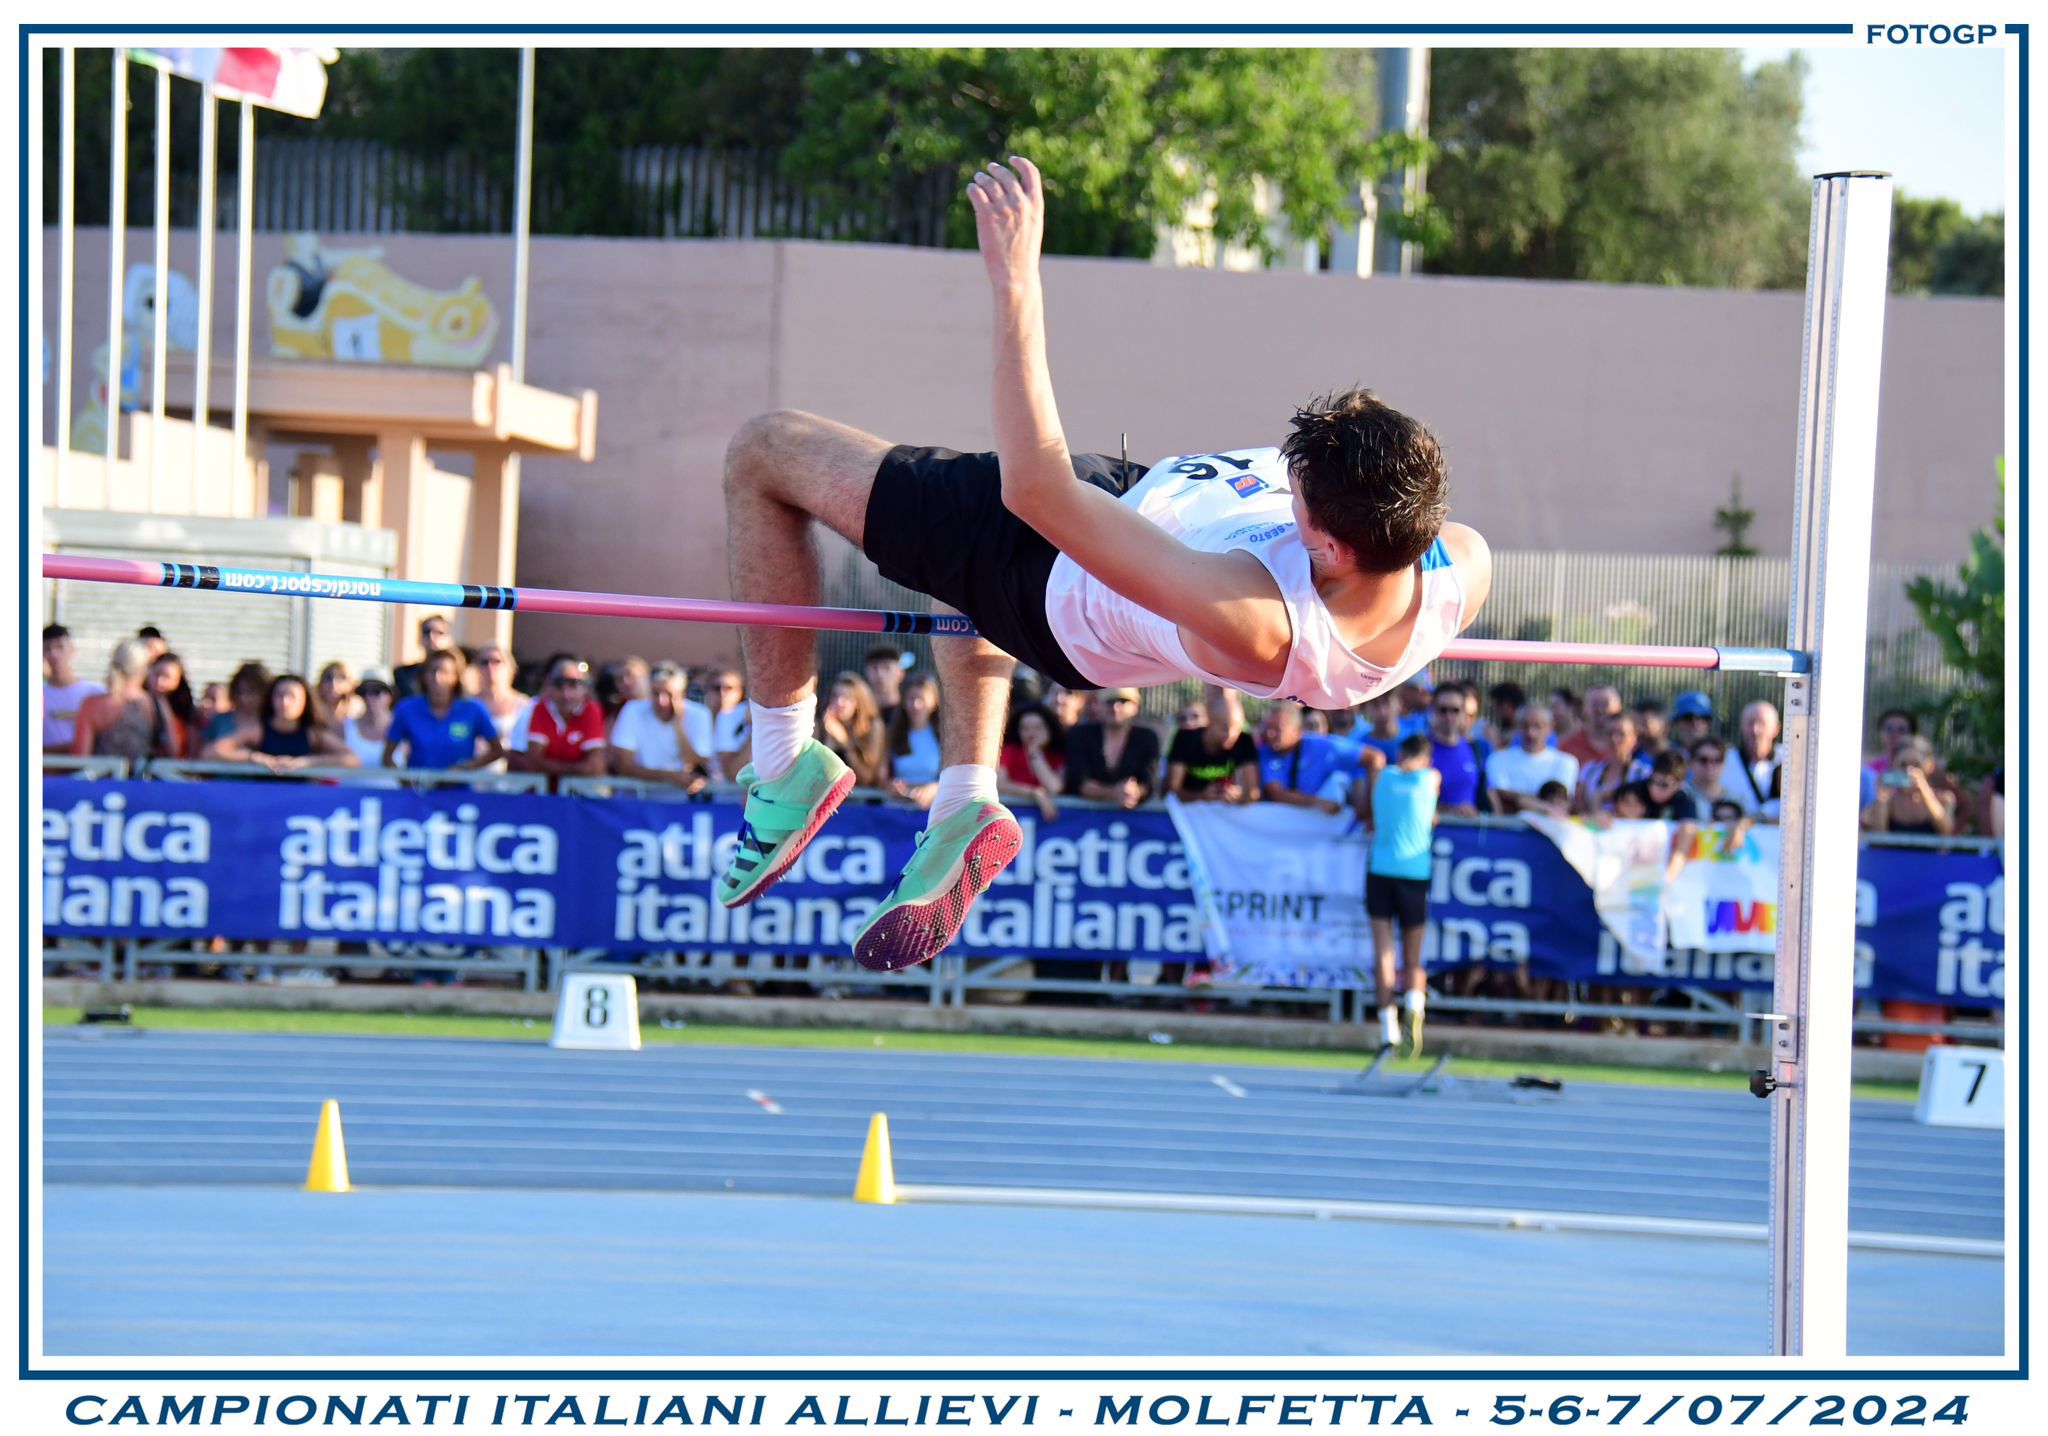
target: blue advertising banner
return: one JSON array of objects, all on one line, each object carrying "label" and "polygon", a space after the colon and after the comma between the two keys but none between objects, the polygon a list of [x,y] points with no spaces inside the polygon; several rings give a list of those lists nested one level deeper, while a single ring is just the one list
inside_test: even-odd
[{"label": "blue advertising banner", "polygon": [[[905,808],[848,805],[768,894],[737,910],[717,904],[712,885],[737,840],[741,808],[731,801],[706,804],[252,782],[105,782],[50,778],[44,782],[44,912],[47,931],[72,935],[434,941],[615,950],[754,950],[842,952],[910,857],[925,815]],[[1023,850],[971,913],[960,944],[966,952],[1078,957],[1200,953],[1202,946],[1180,846],[1164,813],[1074,809],[1048,824],[1026,813]]]},{"label": "blue advertising banner", "polygon": [[[712,897],[713,881],[735,844],[741,811],[736,803],[685,805],[627,801],[555,800],[580,807],[592,910],[567,945],[630,949],[850,951],[854,935],[910,858],[924,813],[897,807],[849,805],[810,843],[790,872],[762,897],[739,909],[725,910]],[[1179,841],[1161,812],[1116,813],[1075,807],[1048,824],[1032,811],[1019,812],[1025,840],[1018,856],[970,912],[957,947],[968,953],[1119,957],[1129,954],[1200,954],[1201,940]]]},{"label": "blue advertising banner", "polygon": [[[418,941],[611,950],[841,952],[908,859],[924,815],[904,808],[848,805],[769,894],[739,910],[721,908],[711,888],[738,834],[738,805],[257,782],[109,782],[45,778],[42,882],[46,931],[62,935]],[[1059,958],[1199,957],[1207,950],[1185,850],[1166,812],[1069,808],[1050,824],[1025,809],[1023,851],[972,911],[955,952]],[[1516,828],[1444,826],[1437,834],[1429,948],[1432,966],[1527,963],[1532,973],[1571,981],[1732,988],[1770,985],[1769,954],[1668,951],[1649,962],[1623,954],[1601,925],[1589,887],[1546,837]],[[1863,995],[1971,1006],[2003,1005],[2003,865],[1991,855],[1868,848],[1861,854],[1857,988]],[[1270,832],[1211,880],[1213,901],[1231,921],[1249,914],[1308,925],[1280,963],[1236,961],[1247,979],[1282,985],[1354,984],[1368,964],[1361,916],[1363,843],[1335,819],[1310,850]]]},{"label": "blue advertising banner", "polygon": [[2002,861],[1997,853],[1935,853],[1922,849],[1866,848],[1859,859],[1858,982],[1880,997],[1967,1007],[2003,1007],[2005,996],[2005,900]]}]

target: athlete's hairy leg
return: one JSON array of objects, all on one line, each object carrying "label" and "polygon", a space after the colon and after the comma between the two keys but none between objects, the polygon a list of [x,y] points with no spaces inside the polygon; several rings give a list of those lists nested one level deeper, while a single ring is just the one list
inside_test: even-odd
[{"label": "athlete's hairy leg", "polygon": [[[731,596],[737,601],[818,605],[822,596],[822,580],[812,527],[820,521],[859,546],[863,540],[867,503],[879,463],[892,445],[888,441],[820,417],[795,411],[776,411],[753,418],[740,428],[728,447],[724,478]],[[816,687],[815,635],[811,631],[753,626],[741,632],[749,700],[765,707],[785,707],[813,695]]]},{"label": "athlete's hairy leg", "polygon": [[[879,462],[890,446],[878,438],[810,415],[783,411],[758,417],[744,425],[729,446],[725,474],[731,590],[738,601],[819,604],[822,584],[812,525],[822,521],[858,545],[863,539],[868,498]],[[746,790],[740,834],[715,890],[720,902],[730,908],[752,901],[787,872],[855,784],[851,770],[814,738],[816,665],[814,633],[756,626],[742,630],[750,709],[750,760],[737,776]]]},{"label": "athlete's hairy leg", "polygon": [[[933,638],[933,660],[941,688],[940,741],[943,766],[951,768],[962,765],[997,766],[1016,660],[984,639],[978,638]],[[957,611],[935,602],[933,612],[948,613]]]}]

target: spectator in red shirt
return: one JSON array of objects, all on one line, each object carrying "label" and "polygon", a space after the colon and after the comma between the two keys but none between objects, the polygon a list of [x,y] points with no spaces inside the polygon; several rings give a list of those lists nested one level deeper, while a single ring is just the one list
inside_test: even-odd
[{"label": "spectator in red shirt", "polygon": [[589,666],[575,656],[562,656],[551,662],[544,687],[528,722],[526,750],[510,755],[509,766],[513,771],[545,773],[554,776],[602,776],[606,769],[607,742],[603,710],[592,698]]},{"label": "spectator in red shirt", "polygon": [[1037,805],[1045,822],[1058,819],[1056,796],[1063,788],[1066,732],[1058,717],[1044,704],[1031,703],[1021,706],[1012,714],[1001,750],[997,789],[1006,798],[1028,798]]},{"label": "spectator in red shirt", "polygon": [[1617,689],[1607,684],[1588,688],[1582,704],[1582,727],[1558,739],[1558,748],[1579,760],[1582,772],[1590,765],[1607,759],[1612,753],[1615,722],[1623,712],[1622,698]]},{"label": "spectator in red shirt", "polygon": [[1558,746],[1581,728],[1582,712],[1580,700],[1569,687],[1558,687],[1551,690],[1547,699],[1553,717],[1553,737],[1552,746]]}]

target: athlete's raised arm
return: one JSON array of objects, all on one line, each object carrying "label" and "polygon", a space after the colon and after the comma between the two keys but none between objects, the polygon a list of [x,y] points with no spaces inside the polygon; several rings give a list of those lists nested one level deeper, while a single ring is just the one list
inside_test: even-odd
[{"label": "athlete's raised arm", "polygon": [[[1005,506],[1088,572],[1131,601],[1198,632],[1212,631],[1222,620],[1215,600],[1259,596],[1235,591],[1246,586],[1245,566],[1190,549],[1101,489],[1076,480],[1055,403],[1046,355],[1044,302],[1039,269],[1045,208],[1042,176],[1029,159],[1013,158],[1010,165],[991,164],[976,174],[967,191],[994,300],[995,330],[992,409]],[[1248,575],[1253,588],[1264,581],[1262,573]]]}]

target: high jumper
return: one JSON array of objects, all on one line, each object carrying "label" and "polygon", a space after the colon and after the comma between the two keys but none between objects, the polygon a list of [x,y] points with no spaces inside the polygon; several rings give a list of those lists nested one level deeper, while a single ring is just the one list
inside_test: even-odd
[{"label": "high jumper", "polygon": [[[966,188],[994,305],[993,454],[904,446],[807,413],[776,412],[749,421],[730,444],[725,474],[733,599],[815,605],[823,587],[811,526],[820,521],[860,547],[885,576],[971,618],[979,636],[933,639],[941,690],[942,771],[926,829],[897,884],[856,937],[854,955],[868,968],[896,970],[929,960],[954,938],[971,904],[1019,851],[1022,831],[997,796],[996,765],[1012,670],[1019,659],[1069,687],[1136,686],[1196,678],[1324,708],[1348,707],[1395,686],[1436,658],[1481,609],[1491,581],[1491,555],[1477,532],[1448,518],[1447,470],[1435,437],[1363,389],[1310,401],[1279,445],[1171,458],[1147,469],[1117,458],[1070,454],[1057,414],[1047,360],[1040,260],[1046,199],[1042,175],[1027,158],[983,168]],[[782,876],[855,784],[851,771],[814,736],[817,680],[813,634],[756,626],[742,638],[752,707],[752,763],[737,776],[747,797],[738,845],[716,891],[726,906],[745,904]]]}]

